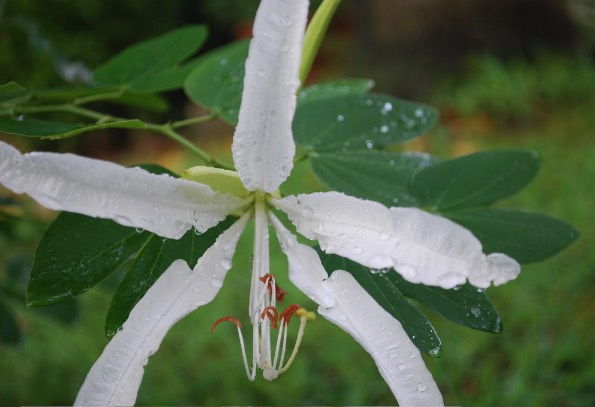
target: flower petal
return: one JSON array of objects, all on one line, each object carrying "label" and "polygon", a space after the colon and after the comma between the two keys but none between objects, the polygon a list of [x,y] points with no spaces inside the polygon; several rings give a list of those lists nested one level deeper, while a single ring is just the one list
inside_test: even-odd
[{"label": "flower petal", "polygon": [[194,182],[150,173],[139,168],[126,168],[110,162],[86,158],[70,154],[40,153],[36,152],[22,155],[10,145],[0,142],[0,183],[16,193],[26,193],[45,207],[55,210],[63,210],[96,217],[111,219],[123,225],[145,229],[164,237],[178,239],[193,226],[200,233],[217,224],[231,212],[243,207],[247,202],[228,193],[215,192],[207,186]]},{"label": "flower petal", "polygon": [[333,307],[334,301],[321,287],[322,281],[328,279],[328,274],[322,265],[319,257],[315,250],[305,245],[298,243],[295,236],[285,228],[283,224],[270,212],[269,217],[274,227],[282,249],[288,258],[289,274],[289,278],[292,283],[311,299],[317,303],[326,307]]},{"label": "flower petal", "polygon": [[449,288],[462,284],[467,280],[476,287],[485,288],[492,283],[496,285],[502,284],[519,275],[520,267],[516,261],[503,254],[484,255],[479,241],[465,228],[447,219],[413,208],[388,208],[378,203],[347,196],[336,192],[305,194],[270,200],[274,206],[286,212],[300,233],[310,239],[318,240],[323,250],[348,258],[368,267],[377,269],[393,267],[408,281]]},{"label": "flower petal", "polygon": [[253,31],[254,37],[251,42],[245,69],[244,87],[239,115],[239,120],[234,137],[232,148],[234,164],[247,190],[275,191],[288,176],[292,168],[295,149],[291,126],[296,104],[296,92],[299,86],[299,78],[298,74],[302,51],[304,31],[307,18],[308,0],[263,0],[257,13]]},{"label": "flower petal", "polygon": [[185,261],[177,259],[155,283],[133,309],[123,327],[113,338],[89,372],[78,394],[75,405],[84,406],[134,405],[148,358],[156,352],[168,330],[179,320],[198,307],[207,304],[215,297],[227,272],[231,267],[231,260],[238,240],[249,216],[247,213],[219,237],[215,243],[199,260],[194,270],[190,270]]},{"label": "flower petal", "polygon": [[318,312],[324,317],[334,323],[352,336],[372,357],[376,363],[381,374],[391,389],[399,404],[403,406],[443,406],[442,396],[430,373],[426,367],[419,351],[411,341],[399,322],[378,305],[374,300],[357,282],[349,273],[342,270],[336,270],[322,285],[335,298],[335,304],[332,308],[319,307]]}]

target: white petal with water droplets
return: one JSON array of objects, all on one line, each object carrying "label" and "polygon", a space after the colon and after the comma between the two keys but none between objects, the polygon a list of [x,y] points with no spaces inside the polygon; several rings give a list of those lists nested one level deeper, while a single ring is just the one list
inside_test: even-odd
[{"label": "white petal with water droplets", "polygon": [[498,285],[516,277],[520,270],[518,262],[503,254],[483,255],[481,243],[465,228],[447,219],[428,213],[416,208],[388,208],[378,203],[347,196],[336,192],[305,194],[272,200],[273,205],[287,213],[299,232],[308,238],[318,240],[322,249],[329,253],[335,253],[374,269],[393,267],[408,281],[449,288],[462,284],[467,280],[476,287],[485,288],[492,283]]},{"label": "white petal with water droplets", "polygon": [[68,211],[96,217],[112,219],[123,225],[144,229],[168,238],[179,238],[193,226],[200,233],[217,224],[230,213],[244,206],[247,202],[228,193],[215,192],[205,185],[168,176],[152,174],[139,168],[126,168],[110,162],[86,158],[70,154],[40,153],[21,154],[10,145],[0,142],[0,183],[17,193],[26,193],[48,209]]},{"label": "white petal with water droplets", "polygon": [[312,300],[325,307],[332,307],[335,301],[322,288],[321,283],[328,278],[328,274],[322,265],[319,257],[315,250],[305,245],[298,243],[295,236],[285,228],[285,227],[273,214],[269,214],[272,223],[275,228],[277,236],[283,251],[288,258],[289,274],[290,281]]},{"label": "white petal with water droplets", "polygon": [[298,74],[302,51],[304,30],[307,17],[308,0],[263,0],[257,13],[253,30],[254,36],[251,42],[244,81],[244,86],[238,124],[234,137],[232,148],[234,164],[246,189],[274,192],[288,176],[292,168],[295,149],[291,127],[296,103],[296,92],[299,86],[299,78]]},{"label": "white petal with water droplets", "polygon": [[134,404],[148,358],[156,352],[169,329],[179,320],[195,309],[210,302],[218,292],[229,268],[238,239],[249,216],[245,215],[226,231],[220,235],[215,244],[204,253],[192,271],[184,260],[176,260],[154,284],[132,310],[122,329],[114,336],[88,374],[78,394],[75,405],[82,406],[114,406]]},{"label": "white petal with water droplets", "polygon": [[442,396],[430,373],[426,367],[419,351],[411,341],[399,322],[384,310],[357,282],[348,272],[337,270],[322,285],[335,298],[335,304],[332,308],[319,307],[318,312],[324,317],[334,323],[352,336],[374,359],[382,376],[390,387],[400,406],[443,406]]}]

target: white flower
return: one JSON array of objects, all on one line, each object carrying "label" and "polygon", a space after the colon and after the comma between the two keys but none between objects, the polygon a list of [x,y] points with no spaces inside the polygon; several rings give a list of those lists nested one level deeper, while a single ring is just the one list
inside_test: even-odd
[{"label": "white flower", "polygon": [[[183,260],[174,261],[131,312],[121,331],[116,334],[88,374],[75,403],[88,406],[127,405],[134,404],[148,357],[154,353],[173,324],[195,309],[211,301],[219,290],[231,263],[236,244],[246,223],[252,218],[255,224],[251,293],[249,311],[252,327],[252,362],[248,362],[241,332],[240,337],[247,375],[253,379],[259,367],[266,378],[272,380],[285,371],[295,356],[307,321],[314,315],[293,305],[280,313],[275,309],[283,294],[269,271],[268,226],[271,222],[288,260],[290,281],[319,305],[318,313],[352,335],[370,354],[401,405],[442,405],[442,397],[419,353],[399,322],[378,305],[347,271],[335,270],[329,278],[317,254],[311,247],[298,243],[295,236],[273,215],[272,208],[285,212],[301,235],[318,241],[323,250],[343,256],[371,268],[395,268],[407,281],[450,288],[468,281],[479,288],[501,284],[517,276],[520,267],[514,260],[502,254],[483,255],[479,241],[467,230],[450,221],[413,208],[387,208],[380,204],[332,192],[305,194],[280,198],[276,192],[291,171],[295,148],[291,128],[299,84],[298,73],[308,6],[307,0],[263,0],[257,14],[246,70],[242,103],[232,149],[237,173],[211,169],[190,169],[187,176],[194,181],[152,174],[137,168],[129,169],[110,163],[67,154],[33,153],[22,155],[8,144],[0,143],[0,182],[15,192],[28,194],[44,206],[113,220],[123,225],[142,228],[167,238],[180,239],[191,227],[202,233],[232,213],[242,215],[202,256],[192,271]],[[287,325],[294,312],[300,319],[300,327],[294,350],[286,361]],[[207,180],[206,175],[225,180],[225,188]],[[271,345],[271,331],[279,323],[276,346]]]}]

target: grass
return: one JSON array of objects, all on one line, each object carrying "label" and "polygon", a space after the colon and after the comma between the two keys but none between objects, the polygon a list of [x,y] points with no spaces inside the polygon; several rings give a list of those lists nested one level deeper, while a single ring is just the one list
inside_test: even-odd
[{"label": "grass", "polygon": [[[438,128],[413,147],[420,147],[443,156],[453,156],[489,148],[534,148],[542,155],[542,169],[531,186],[502,205],[547,213],[568,221],[581,231],[582,237],[566,251],[547,261],[525,267],[517,281],[488,291],[504,321],[504,332],[498,335],[472,331],[431,316],[445,347],[441,359],[425,359],[443,393],[447,404],[482,406],[507,405],[540,406],[582,406],[595,404],[595,359],[592,354],[595,344],[590,328],[595,301],[595,252],[591,249],[595,235],[590,218],[594,200],[593,183],[595,176],[595,139],[592,135],[595,100],[592,94],[579,102],[562,99],[524,111],[522,121],[501,123],[495,112],[475,110],[470,117],[453,114],[456,103],[446,98],[438,99],[450,112]],[[260,377],[252,384],[245,377],[235,330],[232,326],[221,325],[213,335],[208,332],[212,322],[225,314],[245,318],[249,279],[250,249],[245,234],[223,289],[214,302],[185,318],[168,334],[159,352],[150,359],[138,400],[138,405],[282,405],[391,405],[394,400],[370,358],[351,338],[321,318],[308,325],[300,354],[289,372],[270,384]],[[114,281],[108,281],[81,298],[80,318],[74,325],[64,325],[25,308],[16,300],[8,301],[25,333],[22,342],[15,346],[0,345],[0,400],[3,405],[66,405],[72,402],[88,370],[105,345],[103,321]],[[1,260],[16,256],[15,249],[28,262],[39,227],[28,225],[16,241],[2,240]],[[288,301],[310,304],[281,277],[281,285],[289,290]],[[278,248],[273,247],[273,269],[283,271],[286,266]],[[305,168],[299,170],[300,182],[313,182]]]}]

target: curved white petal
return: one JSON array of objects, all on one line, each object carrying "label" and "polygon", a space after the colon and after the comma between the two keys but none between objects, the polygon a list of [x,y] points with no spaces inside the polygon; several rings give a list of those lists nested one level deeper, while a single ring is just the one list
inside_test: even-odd
[{"label": "curved white petal", "polygon": [[122,329],[114,336],[88,374],[78,394],[75,405],[82,406],[104,406],[134,405],[148,358],[157,351],[166,333],[176,322],[195,309],[211,301],[217,293],[227,272],[231,267],[231,260],[239,237],[249,216],[245,215],[216,239],[214,245],[205,252],[192,271],[183,260],[176,260],[154,284],[132,310]]},{"label": "curved white petal", "polygon": [[292,283],[311,299],[317,303],[325,307],[330,307],[334,305],[334,300],[322,289],[320,283],[328,278],[328,274],[322,265],[319,257],[315,250],[305,245],[298,243],[295,236],[285,228],[286,227],[270,212],[269,217],[276,231],[276,234],[282,249],[288,258],[289,278]]},{"label": "curved white petal", "polygon": [[247,61],[241,107],[239,113],[239,120],[234,137],[232,148],[234,164],[246,189],[274,192],[288,176],[292,168],[295,149],[291,127],[296,103],[296,92],[299,86],[299,67],[301,59],[304,31],[307,18],[308,0],[262,0],[255,21],[253,31],[254,37],[251,42]]},{"label": "curved white petal", "polygon": [[385,380],[401,406],[443,406],[441,394],[416,347],[411,341],[399,322],[378,305],[375,301],[357,282],[348,272],[337,270],[321,285],[335,298],[335,304],[332,308],[319,307],[318,312],[324,317],[334,323],[352,336],[373,358],[382,376]]},{"label": "curved white petal", "polygon": [[271,200],[273,205],[287,213],[299,232],[308,238],[318,240],[322,249],[351,259],[365,266],[378,269],[393,267],[408,281],[449,288],[462,284],[467,280],[476,287],[487,288],[491,283],[498,285],[516,277],[521,269],[516,261],[503,254],[484,255],[479,241],[465,228],[447,219],[413,208],[388,208],[376,202],[359,199],[335,192],[324,193],[304,194]]},{"label": "curved white petal", "polygon": [[16,193],[26,193],[48,209],[69,211],[91,216],[111,219],[123,225],[145,229],[167,238],[179,238],[193,226],[200,233],[217,224],[230,213],[244,206],[247,202],[228,193],[215,192],[207,186],[195,182],[178,179],[165,175],[155,175],[139,168],[126,168],[110,162],[86,158],[70,154],[40,153],[36,152],[22,155],[10,145],[0,142],[0,183]]}]

